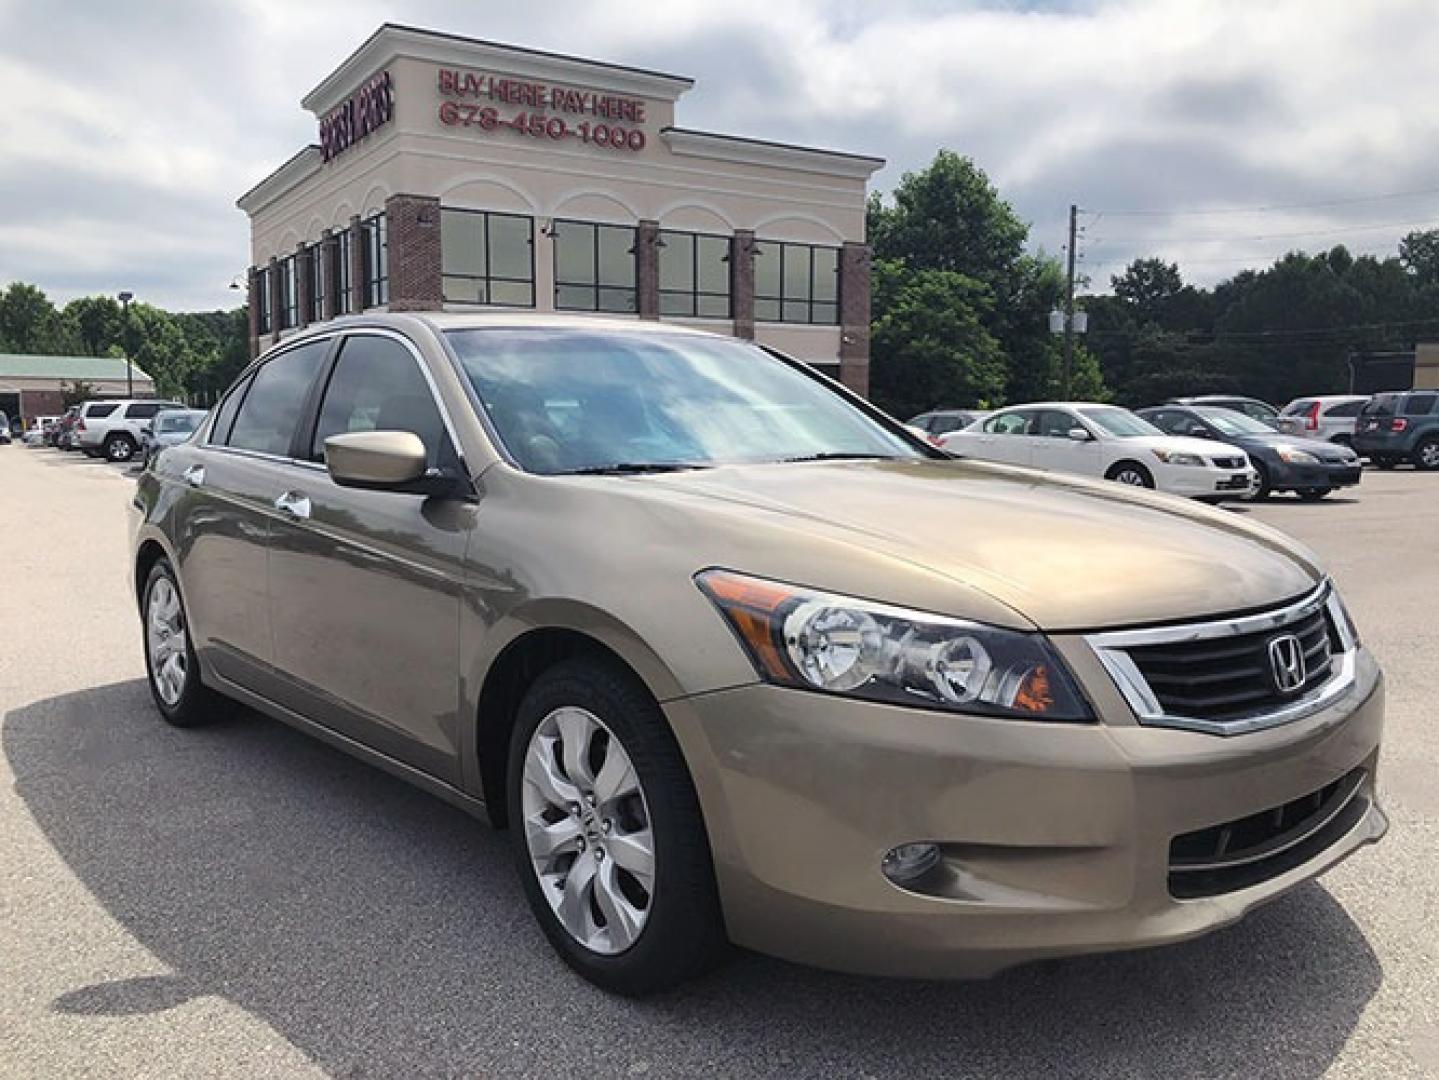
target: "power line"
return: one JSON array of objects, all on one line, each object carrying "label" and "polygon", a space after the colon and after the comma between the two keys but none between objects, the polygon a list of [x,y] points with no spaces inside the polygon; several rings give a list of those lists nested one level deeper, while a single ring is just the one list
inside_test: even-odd
[{"label": "power line", "polygon": [[1439,187],[1399,192],[1395,192],[1318,201],[1262,205],[1247,207],[1204,208],[1186,209],[1085,209],[1082,213],[1098,215],[1103,214],[1129,216],[1195,216],[1260,213],[1291,210],[1323,208],[1439,194]]},{"label": "power line", "polygon": [[1183,237],[1138,234],[1101,237],[1091,242],[1091,246],[1123,242],[1140,243],[1237,243],[1300,238],[1312,236],[1328,236],[1399,228],[1434,227],[1435,223],[1433,217],[1418,221],[1382,222],[1351,226],[1331,227],[1280,233],[1233,236]]},{"label": "power line", "polygon": [[[1175,331],[1187,337],[1200,337],[1216,340],[1252,339],[1257,340],[1270,340],[1302,337],[1309,338],[1331,336],[1361,331],[1383,331],[1435,324],[1439,324],[1439,316],[1411,320],[1333,325],[1320,327],[1241,331],[1201,331],[1197,330]],[[1094,329],[1089,336],[1124,336],[1130,331]]]}]

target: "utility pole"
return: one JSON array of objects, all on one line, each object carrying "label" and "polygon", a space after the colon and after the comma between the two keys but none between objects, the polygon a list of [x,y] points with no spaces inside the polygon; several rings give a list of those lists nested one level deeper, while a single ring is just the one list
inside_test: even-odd
[{"label": "utility pole", "polygon": [[1071,204],[1069,214],[1066,287],[1064,313],[1064,349],[1063,356],[1062,391],[1061,396],[1063,400],[1069,400],[1074,343],[1074,300],[1077,234],[1077,205]]},{"label": "utility pole", "polygon": [[134,395],[133,380],[133,368],[130,353],[131,336],[128,312],[130,303],[134,295],[128,291],[122,291],[117,295],[122,307],[123,335],[125,339],[127,396],[133,399]]}]

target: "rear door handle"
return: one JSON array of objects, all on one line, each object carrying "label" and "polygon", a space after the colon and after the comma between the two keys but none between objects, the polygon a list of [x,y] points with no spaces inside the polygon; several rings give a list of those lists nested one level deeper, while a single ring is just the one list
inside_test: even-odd
[{"label": "rear door handle", "polygon": [[309,518],[311,514],[311,502],[306,496],[294,491],[286,491],[275,499],[274,505],[277,510],[296,520],[304,520]]},{"label": "rear door handle", "polygon": [[196,464],[190,466],[183,471],[182,475],[184,480],[192,487],[198,488],[203,486],[205,478],[205,468],[201,465]]}]

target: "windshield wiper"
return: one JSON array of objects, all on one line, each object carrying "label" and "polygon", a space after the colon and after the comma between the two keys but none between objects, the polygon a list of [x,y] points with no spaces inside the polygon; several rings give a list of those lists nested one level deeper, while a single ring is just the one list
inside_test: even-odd
[{"label": "windshield wiper", "polygon": [[814,454],[791,457],[780,459],[781,463],[798,463],[849,460],[900,460],[896,456],[877,453],[839,452],[823,452]]},{"label": "windshield wiper", "polygon": [[564,471],[559,475],[630,475],[650,473],[665,473],[701,469],[710,467],[704,463],[672,462],[618,462],[606,464],[590,466]]}]

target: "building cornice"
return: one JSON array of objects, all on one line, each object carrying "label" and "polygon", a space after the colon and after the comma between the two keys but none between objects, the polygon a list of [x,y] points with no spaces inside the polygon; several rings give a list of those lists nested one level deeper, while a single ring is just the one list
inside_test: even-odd
[{"label": "building cornice", "polygon": [[302,100],[301,105],[319,118],[329,112],[366,79],[393,60],[402,57],[459,67],[475,68],[542,81],[600,89],[614,93],[672,102],[693,86],[693,80],[685,77],[386,22]]},{"label": "building cornice", "polygon": [[869,156],[667,126],[659,133],[673,154],[677,155],[814,173],[845,178],[865,180],[885,165],[884,159]]},{"label": "building cornice", "polygon": [[269,175],[241,196],[236,203],[237,207],[248,214],[252,215],[299,184],[319,172],[322,164],[322,155],[319,145],[311,144],[302,149]]}]

